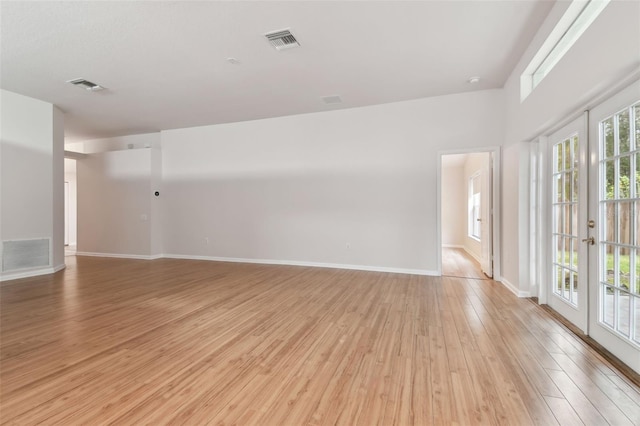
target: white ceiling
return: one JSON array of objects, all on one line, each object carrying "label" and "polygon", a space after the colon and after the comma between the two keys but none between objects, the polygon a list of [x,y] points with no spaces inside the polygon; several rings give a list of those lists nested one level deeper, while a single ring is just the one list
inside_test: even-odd
[{"label": "white ceiling", "polygon": [[[112,2],[1,2],[1,88],[57,104],[65,113],[66,142],[150,132],[166,129],[240,121],[369,105],[455,93],[501,87],[552,5],[553,1],[529,0],[497,1],[344,1]],[[262,37],[266,32],[290,27],[302,47],[278,52]],[[94,94],[64,82],[82,77],[109,89]],[[327,105],[320,100],[324,95],[340,95],[344,103]],[[483,81],[473,86],[466,81],[473,76],[481,76]],[[241,64],[228,64],[227,57],[237,58]]]}]

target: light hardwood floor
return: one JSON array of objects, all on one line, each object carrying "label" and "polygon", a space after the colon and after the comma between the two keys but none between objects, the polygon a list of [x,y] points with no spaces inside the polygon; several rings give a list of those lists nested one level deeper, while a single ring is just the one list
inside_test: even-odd
[{"label": "light hardwood floor", "polygon": [[0,331],[1,363],[0,417],[3,424],[151,424],[362,425],[497,424],[520,425],[535,424],[640,424],[640,389],[530,300],[518,299],[500,284],[490,280],[427,277],[330,269],[173,260],[146,261],[80,257],[67,259],[70,266],[59,274],[2,283]]},{"label": "light hardwood floor", "polygon": [[479,263],[463,249],[459,248],[442,247],[442,274],[445,276],[449,276],[463,278],[488,279],[488,278],[482,271]]}]

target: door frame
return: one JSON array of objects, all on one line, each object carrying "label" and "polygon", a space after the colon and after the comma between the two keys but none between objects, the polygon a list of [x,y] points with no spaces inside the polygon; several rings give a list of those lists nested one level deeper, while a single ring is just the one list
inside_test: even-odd
[{"label": "door frame", "polygon": [[493,273],[493,281],[502,282],[501,255],[501,249],[500,226],[495,226],[501,223],[500,215],[501,197],[500,185],[501,179],[501,146],[489,146],[485,147],[470,148],[451,150],[444,150],[438,151],[436,186],[436,204],[437,210],[436,215],[437,237],[437,275],[442,277],[442,170],[442,156],[447,155],[481,153],[488,153],[492,154],[492,166],[490,170],[492,177],[491,191],[492,207],[491,223],[492,235]]}]

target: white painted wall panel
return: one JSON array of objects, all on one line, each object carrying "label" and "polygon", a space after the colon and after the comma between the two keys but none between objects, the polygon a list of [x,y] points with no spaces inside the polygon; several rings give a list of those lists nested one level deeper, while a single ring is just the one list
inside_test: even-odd
[{"label": "white painted wall panel", "polygon": [[51,241],[51,261],[46,264],[51,268],[60,269],[64,264],[64,226],[63,215],[64,197],[63,174],[63,114],[51,104],[3,90],[0,93],[2,103],[1,114],[0,177],[0,241],[15,240],[46,239]]},{"label": "white painted wall panel", "polygon": [[485,91],[368,107],[231,124],[165,131],[161,132],[163,165],[164,251],[169,254],[283,260],[426,270],[437,271],[436,172],[438,150],[495,145],[504,138],[500,91]]},{"label": "white painted wall panel", "polygon": [[150,233],[151,149],[132,149],[91,154],[77,162],[78,220],[78,252],[99,253],[119,255],[150,256]]},{"label": "white painted wall panel", "polygon": [[458,166],[443,166],[442,171],[442,179],[441,184],[444,189],[441,194],[442,200],[442,245],[463,246],[466,237],[467,221],[467,207],[466,184],[464,180],[464,169],[462,164]]}]

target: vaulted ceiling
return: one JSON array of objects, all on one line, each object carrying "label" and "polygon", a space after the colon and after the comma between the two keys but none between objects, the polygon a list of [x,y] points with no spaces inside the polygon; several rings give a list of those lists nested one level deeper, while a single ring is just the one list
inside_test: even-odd
[{"label": "vaulted ceiling", "polygon": [[[361,106],[501,87],[554,2],[541,0],[495,1],[323,1],[95,2],[1,2],[1,88],[53,103],[64,110],[66,142],[95,138],[152,132],[166,129],[233,122]],[[277,51],[265,40],[264,33],[289,27],[300,43],[299,48]],[[106,87],[102,92],[90,92],[65,82],[80,77]],[[320,97],[339,94],[343,103],[325,104]],[[467,82],[474,75],[482,78],[476,85]],[[235,58],[239,63],[230,63],[227,58]]]}]

